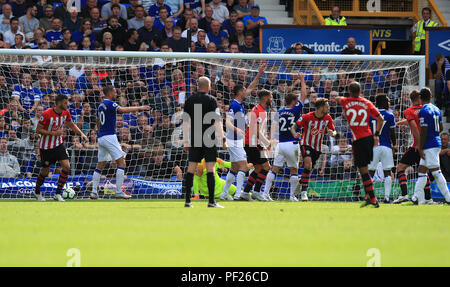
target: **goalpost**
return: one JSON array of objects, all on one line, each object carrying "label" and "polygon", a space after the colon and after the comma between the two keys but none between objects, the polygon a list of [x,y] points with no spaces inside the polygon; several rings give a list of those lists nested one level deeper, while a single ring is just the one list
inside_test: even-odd
[{"label": "goalpost", "polygon": [[[237,84],[249,85],[262,62],[266,63],[266,70],[258,83],[258,89],[265,88],[273,92],[274,102],[269,112],[274,112],[284,105],[284,97],[288,92],[301,93],[297,74],[302,71],[310,88],[303,112],[314,111],[314,101],[319,97],[328,97],[331,107],[330,111],[341,139],[325,138],[322,156],[313,172],[308,193],[311,199],[342,200],[357,200],[363,190],[352,160],[351,150],[347,147],[351,138],[347,124],[334,100],[336,95],[345,96],[347,85],[353,81],[361,82],[364,96],[372,100],[378,92],[388,94],[396,120],[403,118],[403,111],[410,105],[409,91],[425,86],[425,56],[323,55],[245,54],[213,53],[116,52],[96,51],[40,50],[17,50],[3,49],[0,53],[0,135],[7,138],[7,149],[0,144],[0,198],[31,198],[40,164],[35,127],[42,111],[51,106],[55,96],[60,93],[67,94],[70,99],[70,111],[74,121],[88,136],[91,142],[85,143],[68,131],[65,137],[71,163],[71,173],[67,185],[79,190],[78,199],[89,196],[92,176],[97,160],[95,125],[97,108],[103,97],[102,86],[109,85],[116,87],[118,96],[116,102],[121,105],[150,105],[151,111],[147,113],[117,115],[117,131],[123,150],[126,154],[126,178],[123,189],[137,198],[182,198],[181,179],[187,160],[182,144],[181,114],[184,101],[196,88],[196,79],[206,74],[213,82],[211,94],[217,98],[221,113],[225,117],[229,102],[233,97],[232,88]],[[100,196],[107,198],[115,192],[115,164],[110,162],[102,174]],[[273,199],[289,197],[288,169],[282,169],[271,191]],[[395,163],[411,143],[409,128],[400,125],[396,130],[398,144],[394,158]],[[57,182],[57,175],[47,179],[40,191],[47,196],[54,192]],[[248,111],[257,103],[256,90],[243,103]],[[375,176],[376,194],[384,194],[382,180],[377,177],[381,172]],[[194,193],[202,195],[203,183],[200,176],[194,186]],[[398,183],[394,180],[391,199],[399,193]],[[226,162],[229,158],[227,151],[219,151],[219,157]],[[408,172],[409,179],[414,179],[416,171],[411,168]],[[224,177],[226,173],[220,167],[217,174]],[[57,165],[50,170],[55,174],[60,171]],[[277,135],[273,135],[272,140],[275,145]]]}]

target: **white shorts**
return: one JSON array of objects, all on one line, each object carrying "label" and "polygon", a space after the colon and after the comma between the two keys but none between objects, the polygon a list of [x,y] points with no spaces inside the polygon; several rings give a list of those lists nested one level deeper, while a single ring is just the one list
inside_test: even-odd
[{"label": "white shorts", "polygon": [[228,150],[230,157],[230,162],[235,162],[246,161],[247,157],[246,153],[244,149],[244,145],[242,140],[232,140],[226,139]]},{"label": "white shorts", "polygon": [[393,168],[394,166],[393,156],[392,149],[385,146],[382,146],[378,145],[380,146],[375,146],[373,149],[373,158],[368,167],[370,171],[371,170],[376,170],[379,162],[381,162],[384,171],[385,170],[389,170]]},{"label": "white shorts", "polygon": [[421,157],[419,165],[421,165],[426,167],[429,169],[436,168],[440,167],[439,154],[441,150],[439,147],[435,147],[437,148],[433,148],[425,149],[424,152],[425,159],[422,159]]},{"label": "white shorts", "polygon": [[105,135],[107,136],[103,136],[98,139],[98,162],[112,161],[111,160],[111,159],[116,160],[126,155],[126,153],[122,151],[121,147],[116,135]]},{"label": "white shorts", "polygon": [[275,151],[275,155],[273,165],[279,167],[283,167],[284,163],[286,163],[288,167],[293,168],[297,168],[298,170],[300,149],[298,143],[290,142],[280,142],[277,146]]}]

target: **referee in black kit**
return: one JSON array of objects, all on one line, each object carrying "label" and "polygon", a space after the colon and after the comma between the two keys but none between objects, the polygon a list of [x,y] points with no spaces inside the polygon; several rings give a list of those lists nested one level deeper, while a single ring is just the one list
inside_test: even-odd
[{"label": "referee in black kit", "polygon": [[207,77],[200,77],[198,81],[197,93],[192,93],[185,102],[183,121],[184,148],[188,155],[188,167],[183,180],[183,190],[186,197],[185,207],[193,207],[191,203],[191,191],[193,184],[194,173],[199,162],[205,157],[207,173],[207,182],[209,194],[209,200],[208,207],[217,208],[224,208],[215,202],[215,182],[214,173],[218,147],[227,148],[225,143],[222,122],[216,99],[208,94],[210,90],[211,82]]}]

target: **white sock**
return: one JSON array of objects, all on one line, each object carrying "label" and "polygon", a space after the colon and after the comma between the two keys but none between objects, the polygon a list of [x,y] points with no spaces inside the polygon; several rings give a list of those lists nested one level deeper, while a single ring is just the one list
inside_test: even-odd
[{"label": "white sock", "polygon": [[385,198],[389,200],[390,192],[391,192],[392,182],[392,178],[389,174],[389,176],[386,176],[384,181],[385,197]]},{"label": "white sock", "polygon": [[294,195],[294,193],[298,184],[299,184],[299,180],[297,175],[292,175],[290,178],[289,182],[290,184],[290,196],[293,197]]},{"label": "white sock", "polygon": [[237,173],[236,180],[236,190],[235,197],[239,197],[242,191],[243,186],[245,181],[245,172],[241,170]]},{"label": "white sock", "polygon": [[265,181],[264,194],[264,195],[268,196],[274,180],[275,178],[275,173],[271,171],[267,174],[267,176]]},{"label": "white sock", "polygon": [[419,204],[424,202],[425,198],[424,193],[424,188],[426,184],[427,180],[427,175],[423,173],[418,173],[418,178],[415,187],[413,199],[415,199],[419,201]]},{"label": "white sock", "polygon": [[92,191],[93,193],[97,193],[98,192],[98,188],[101,176],[101,171],[97,169],[96,168],[93,174],[93,180]]},{"label": "white sock", "polygon": [[122,193],[122,188],[124,180],[124,169],[119,167],[116,172],[116,194]]},{"label": "white sock", "polygon": [[440,191],[444,197],[447,202],[450,202],[450,195],[446,181],[443,175],[442,174],[441,170],[436,170],[438,171],[433,171],[432,173],[435,179],[437,185]]},{"label": "white sock", "polygon": [[229,189],[234,182],[236,178],[235,174],[234,172],[230,170],[227,174],[225,184],[223,190],[222,195],[224,195],[228,194],[229,190]]}]

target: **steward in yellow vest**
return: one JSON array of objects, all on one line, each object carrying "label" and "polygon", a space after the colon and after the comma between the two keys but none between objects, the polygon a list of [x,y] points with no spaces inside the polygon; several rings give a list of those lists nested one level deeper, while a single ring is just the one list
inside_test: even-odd
[{"label": "steward in yellow vest", "polygon": [[345,17],[341,17],[340,14],[340,9],[338,6],[334,6],[331,11],[332,12],[330,16],[325,19],[325,25],[328,26],[345,26],[347,25]]},{"label": "steward in yellow vest", "polygon": [[426,39],[425,27],[437,27],[438,23],[434,21],[431,20],[431,9],[427,7],[426,7],[422,9],[422,14],[423,20],[418,21],[412,28],[412,33],[414,40],[414,53],[417,54],[421,55],[425,55],[425,37]]}]

